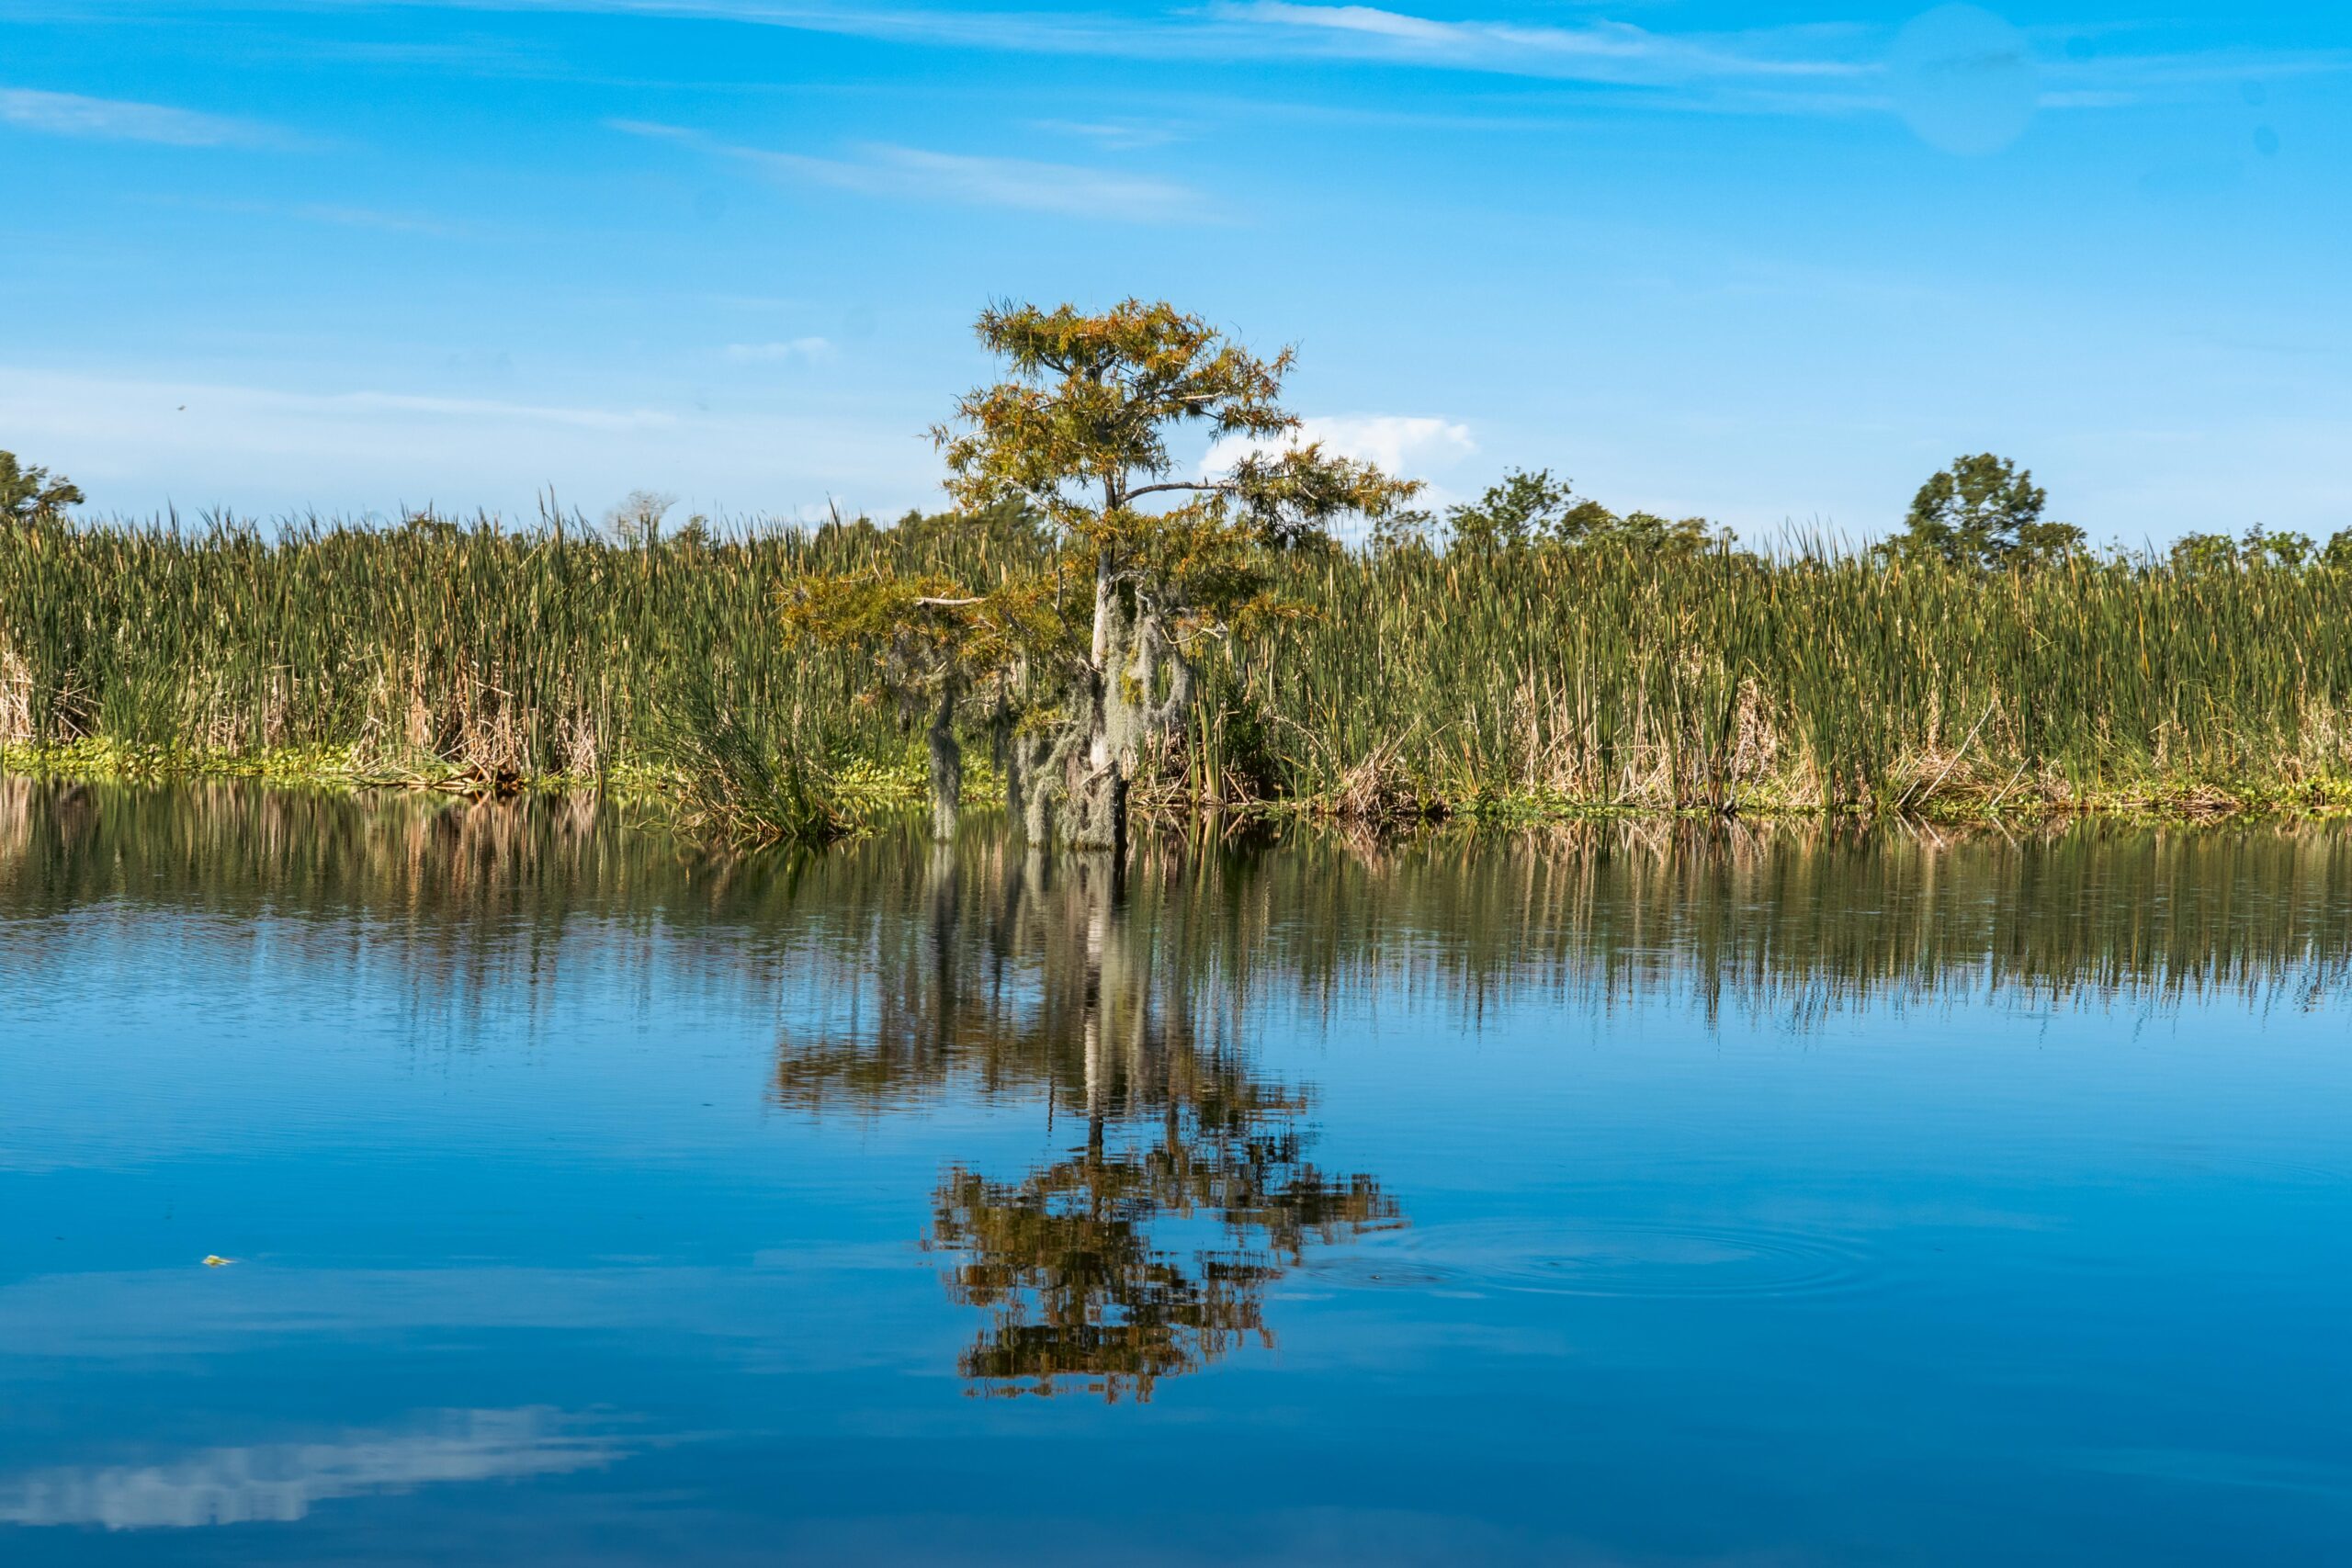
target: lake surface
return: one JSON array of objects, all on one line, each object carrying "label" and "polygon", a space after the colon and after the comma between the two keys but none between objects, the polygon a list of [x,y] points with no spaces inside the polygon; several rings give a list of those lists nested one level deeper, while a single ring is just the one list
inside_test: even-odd
[{"label": "lake surface", "polygon": [[1139,851],[1129,866],[1025,859],[978,819],[955,852],[889,839],[807,858],[709,862],[584,803],[481,807],[190,788],[144,792],[0,782],[0,1562],[48,1563],[772,1563],[2324,1564],[2352,1552],[2352,837],[2311,828],[1955,835],[1602,827],[1494,840]]}]

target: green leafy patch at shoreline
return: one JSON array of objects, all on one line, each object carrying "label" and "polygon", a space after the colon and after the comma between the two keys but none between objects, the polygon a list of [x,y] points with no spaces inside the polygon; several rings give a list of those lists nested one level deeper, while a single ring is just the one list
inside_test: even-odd
[{"label": "green leafy patch at shoreline", "polygon": [[[602,778],[546,773],[488,780],[476,770],[441,759],[365,757],[354,747],[314,747],[208,753],[85,739],[59,745],[0,745],[0,773],[40,779],[159,784],[212,780],[251,781],[281,787],[358,791],[417,791],[463,795],[594,795],[658,810],[689,787],[688,774],[639,765],[618,768]],[[1374,811],[1343,794],[1220,804],[1162,788],[1139,803],[1143,819],[1161,824],[1208,815],[1238,821],[1336,823],[1398,831],[1430,826],[1502,829],[1579,821],[1701,820],[1725,817],[1789,821],[1853,819],[1885,815],[1860,805],[1825,807],[1804,798],[1761,794],[1727,810],[1581,799],[1553,791],[1529,790],[1463,795],[1404,795]],[[2036,823],[2078,817],[2185,825],[2268,818],[2316,820],[2352,819],[2352,777],[2286,784],[2249,778],[2144,782],[2055,798],[2035,791],[1990,799],[1928,794],[1891,815],[1928,824]],[[854,759],[823,768],[813,782],[843,833],[864,831],[903,821],[924,810],[929,797],[922,758],[910,754],[890,759]],[[970,809],[982,817],[1003,810],[997,773],[983,760],[970,770]]]}]

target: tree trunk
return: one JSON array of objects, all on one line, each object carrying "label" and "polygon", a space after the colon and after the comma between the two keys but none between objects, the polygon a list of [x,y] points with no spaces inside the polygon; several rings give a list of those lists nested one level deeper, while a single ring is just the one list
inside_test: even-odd
[{"label": "tree trunk", "polygon": [[[1050,740],[999,731],[996,752],[1005,773],[1008,807],[1032,846],[1056,841],[1070,849],[1124,852],[1127,834],[1127,804],[1131,784],[1147,744],[1181,728],[1196,694],[1195,670],[1168,631],[1161,611],[1131,603],[1115,580],[1109,555],[1097,557],[1091,642],[1084,683],[1072,696],[1077,711],[1060,735]],[[1166,695],[1159,694],[1163,660],[1167,666]]]},{"label": "tree trunk", "polygon": [[960,805],[963,770],[962,752],[953,728],[958,690],[954,680],[943,681],[928,735],[933,837],[943,843],[954,840]]},{"label": "tree trunk", "polygon": [[1126,795],[1134,758],[1137,709],[1130,691],[1129,666],[1133,653],[1133,621],[1114,580],[1108,553],[1098,556],[1089,686],[1084,705],[1084,744],[1070,748],[1064,760],[1061,829],[1069,848],[1124,852],[1126,835]]},{"label": "tree trunk", "polygon": [[1127,780],[1115,756],[1101,767],[1081,772],[1083,753],[1074,752],[1060,821],[1065,844],[1071,849],[1123,852],[1125,845]]},{"label": "tree trunk", "polygon": [[1061,782],[1058,773],[1060,757],[1075,743],[1067,737],[1058,742],[1050,737],[1038,736],[1015,739],[1014,750],[1021,773],[1018,815],[1026,841],[1034,848],[1041,849],[1054,840],[1057,794]]}]

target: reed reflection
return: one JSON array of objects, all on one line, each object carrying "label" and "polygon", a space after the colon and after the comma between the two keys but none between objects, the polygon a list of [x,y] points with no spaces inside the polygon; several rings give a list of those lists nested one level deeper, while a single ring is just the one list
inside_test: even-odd
[{"label": "reed reflection", "polygon": [[[1145,840],[1130,853],[1127,898],[1153,928],[1158,957],[1212,978],[1220,1008],[1287,1001],[1311,1012],[1347,997],[1440,998],[1473,1027],[1488,1009],[1668,998],[1801,1030],[1853,1008],[1951,1001],[2167,1009],[2190,998],[2302,1007],[2352,985],[2352,832],[2331,825],[2245,823],[2182,830],[2093,822],[2026,833],[1612,822],[1504,834],[1442,835],[1385,846],[1309,836],[1244,850],[1195,852]],[[63,785],[0,776],[0,913],[13,961],[29,964],[68,928],[43,919],[98,905],[209,917],[232,932],[267,919],[289,961],[340,963],[359,941],[397,951],[421,1001],[459,1021],[520,983],[548,986],[584,967],[651,966],[700,986],[769,997],[820,977],[794,1009],[829,1008],[847,979],[865,1008],[893,984],[938,988],[909,953],[939,891],[928,843],[878,836],[813,856],[702,857],[586,796],[464,806],[438,797],[347,795],[218,784],[162,787]],[[924,961],[966,965],[956,988],[1002,983],[1023,937],[1020,912],[990,913],[967,889],[965,947]],[[888,1031],[910,1060],[872,1060],[879,1094],[926,1095],[924,1054],[985,1059],[990,1047]],[[967,851],[994,842],[993,823],[976,818]]]},{"label": "reed reflection", "polygon": [[878,944],[876,1027],[827,1040],[785,1040],[775,1080],[780,1100],[805,1109],[880,1106],[953,1086],[1035,1099],[1059,1153],[1023,1173],[1002,1176],[957,1162],[941,1176],[923,1247],[940,1256],[950,1295],[986,1314],[958,1369],[978,1393],[1050,1393],[1070,1388],[1148,1399],[1159,1380],[1202,1368],[1251,1339],[1271,1347],[1267,1290],[1317,1245],[1404,1223],[1396,1202],[1370,1174],[1326,1172],[1310,1159],[1312,1095],[1253,1069],[1240,1039],[1237,999],[1158,896],[1136,891],[1107,859],[1049,860],[989,850],[961,857],[943,848],[932,853],[921,930]]}]

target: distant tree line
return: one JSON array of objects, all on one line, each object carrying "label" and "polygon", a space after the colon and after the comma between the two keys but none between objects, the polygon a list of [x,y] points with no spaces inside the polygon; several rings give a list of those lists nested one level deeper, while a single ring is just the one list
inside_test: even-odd
[{"label": "distant tree line", "polygon": [[[1441,513],[1398,507],[1371,521],[1364,547],[1376,555],[1412,547],[1481,556],[1515,550],[1605,548],[1672,558],[1736,547],[1730,531],[1702,517],[1670,519],[1640,509],[1619,514],[1546,469],[1510,469],[1475,501],[1450,505]],[[2048,492],[2010,458],[1986,453],[1961,456],[1921,485],[1912,500],[1902,531],[1870,547],[1881,560],[1997,571],[2049,566],[2093,551],[2082,528],[2044,517]],[[2352,569],[2352,526],[2325,537],[2255,524],[2240,535],[2203,531],[2188,533],[2169,546],[2166,559],[2183,570]],[[676,497],[639,489],[605,512],[603,528],[617,545],[692,552],[715,544],[718,531],[708,515],[697,513],[673,527],[666,524]],[[65,522],[68,508],[86,503],[84,492],[67,479],[0,449],[0,520],[18,526]],[[818,531],[914,536],[974,525],[1001,537],[1044,539],[1045,528],[1020,506],[1000,501],[974,514],[907,513],[893,525],[833,514]],[[402,519],[402,526],[447,532],[458,525],[427,511]]]}]

